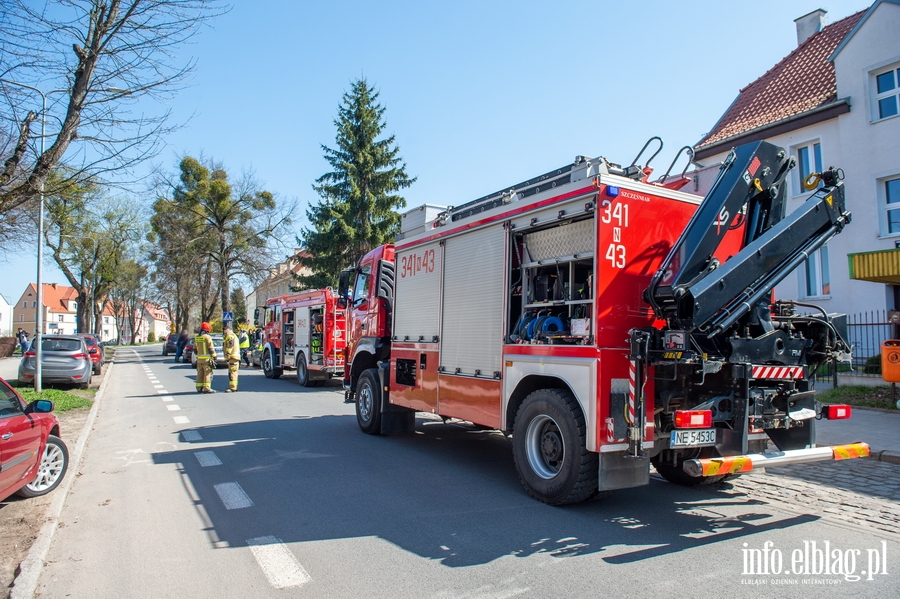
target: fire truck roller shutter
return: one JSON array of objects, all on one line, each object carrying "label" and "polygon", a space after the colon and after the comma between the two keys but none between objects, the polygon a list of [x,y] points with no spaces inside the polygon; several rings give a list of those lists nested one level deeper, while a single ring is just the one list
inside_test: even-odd
[{"label": "fire truck roller shutter", "polygon": [[433,338],[440,334],[440,285],[442,269],[442,247],[436,242],[397,251],[396,258],[395,308],[394,312],[393,335],[400,341],[418,342],[420,338],[425,342],[433,342]]},{"label": "fire truck roller shutter", "polygon": [[446,239],[445,260],[442,335],[440,364],[446,372],[473,375],[479,370],[482,376],[490,377],[501,371],[504,286],[504,262],[505,230],[499,224]]}]

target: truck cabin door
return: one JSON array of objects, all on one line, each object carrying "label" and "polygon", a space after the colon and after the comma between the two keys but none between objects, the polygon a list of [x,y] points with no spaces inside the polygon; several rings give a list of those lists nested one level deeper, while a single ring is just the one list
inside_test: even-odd
[{"label": "truck cabin door", "polygon": [[368,264],[360,268],[357,272],[351,300],[349,329],[351,339],[357,339],[367,336],[371,327],[370,308],[372,304],[372,300],[369,296],[372,264]]}]

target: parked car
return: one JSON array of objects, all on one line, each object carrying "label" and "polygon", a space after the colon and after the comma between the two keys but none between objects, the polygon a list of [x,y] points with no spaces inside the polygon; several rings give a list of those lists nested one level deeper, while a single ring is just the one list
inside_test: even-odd
[{"label": "parked car", "polygon": [[192,362],[192,358],[194,343],[194,337],[191,337],[186,343],[182,353],[182,357],[181,359],[183,363]]},{"label": "parked car", "polygon": [[[83,388],[88,388],[93,370],[93,364],[84,338],[76,335],[56,335],[48,334],[41,336],[41,355],[42,383],[62,383],[79,385]],[[18,371],[18,378],[19,382],[28,384],[34,381],[36,364],[34,339],[21,360]]]},{"label": "parked car", "polygon": [[163,356],[167,356],[171,353],[177,353],[177,344],[178,334],[172,333],[167,336],[163,344],[162,353]]},{"label": "parked car", "polygon": [[99,340],[95,335],[87,333],[79,333],[75,335],[83,338],[88,349],[88,353],[93,365],[93,374],[100,375],[102,372],[102,367],[105,360],[105,351]]},{"label": "parked car", "polygon": [[63,479],[68,465],[68,453],[66,445],[60,438],[59,421],[53,413],[53,401],[39,400],[26,404],[19,394],[2,379],[0,379],[0,454],[2,461],[0,472],[0,501],[15,493],[24,497],[35,497],[48,493],[57,487]]},{"label": "parked car", "polygon": [[[214,349],[216,357],[215,361],[217,366],[222,366],[227,367],[227,362],[224,355],[223,340],[223,335],[215,334],[211,335],[213,342]],[[193,350],[191,353],[191,363],[196,369],[197,363],[197,358],[196,354]]]}]

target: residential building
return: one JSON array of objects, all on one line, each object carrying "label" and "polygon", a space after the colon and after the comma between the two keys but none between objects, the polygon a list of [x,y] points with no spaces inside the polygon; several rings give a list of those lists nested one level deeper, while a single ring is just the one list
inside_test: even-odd
[{"label": "residential building", "polygon": [[871,252],[899,253],[900,241],[900,41],[900,0],[877,0],[869,8],[826,25],[826,11],[819,9],[795,20],[799,46],[759,78],[745,87],[707,135],[695,147],[695,161],[709,166],[695,174],[695,192],[706,193],[719,164],[736,145],[763,139],[785,148],[799,161],[787,184],[787,213],[794,210],[813,193],[803,190],[802,182],[808,174],[834,165],[843,169],[847,208],[852,212],[852,223],[775,288],[776,298],[813,300],[828,312],[849,314],[900,308],[900,259],[889,276],[862,280],[852,262]]},{"label": "residential building", "polygon": [[18,328],[13,328],[13,308],[5,296],[0,295],[0,337],[9,336],[15,334],[18,330]]},{"label": "residential building", "polygon": [[[42,301],[44,308],[42,313],[43,325],[43,333],[72,334],[77,331],[77,293],[74,288],[54,283],[44,283],[43,288]],[[12,330],[17,331],[20,327],[26,330],[31,338],[36,330],[36,315],[37,311],[36,284],[31,283],[13,307],[12,312]],[[102,316],[101,341],[111,340],[118,337],[115,319],[111,308],[107,305]]]},{"label": "residential building", "polygon": [[253,322],[253,313],[255,309],[264,307],[267,300],[272,297],[276,297],[297,291],[295,275],[312,275],[312,270],[297,263],[296,257],[309,256],[301,249],[295,249],[294,255],[283,262],[277,264],[269,269],[269,274],[247,297],[248,322]]},{"label": "residential building", "polygon": [[144,300],[136,307],[134,320],[136,331],[132,335],[131,324],[126,318],[122,328],[121,337],[123,343],[138,343],[147,341],[152,331],[156,340],[163,339],[170,331],[171,320],[166,310],[155,303]]}]

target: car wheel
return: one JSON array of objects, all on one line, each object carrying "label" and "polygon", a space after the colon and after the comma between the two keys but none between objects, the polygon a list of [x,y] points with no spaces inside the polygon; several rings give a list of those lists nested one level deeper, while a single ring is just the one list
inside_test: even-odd
[{"label": "car wheel", "polygon": [[28,498],[40,496],[48,493],[57,487],[65,475],[68,465],[68,451],[64,441],[53,435],[49,435],[41,458],[35,478],[16,493],[20,496]]},{"label": "car wheel", "polygon": [[377,369],[372,368],[364,371],[360,377],[355,395],[357,420],[360,428],[364,433],[376,435],[380,434],[381,408],[381,387],[378,381]]},{"label": "car wheel", "polygon": [[547,504],[556,505],[580,502],[591,496],[598,489],[598,454],[586,449],[586,426],[585,419],[574,396],[565,389],[540,389],[529,394],[520,406],[515,419],[513,441],[513,451],[516,467],[521,481],[529,495]]},{"label": "car wheel", "polygon": [[94,365],[93,370],[93,374],[97,375],[101,375],[102,373],[102,364],[98,363]]}]

